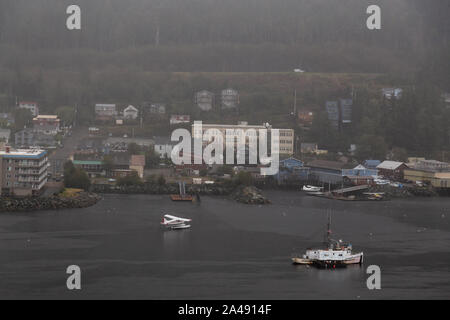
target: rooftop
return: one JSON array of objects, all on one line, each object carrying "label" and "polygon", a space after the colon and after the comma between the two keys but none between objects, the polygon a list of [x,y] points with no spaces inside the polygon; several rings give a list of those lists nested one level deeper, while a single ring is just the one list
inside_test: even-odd
[{"label": "rooftop", "polygon": [[313,160],[307,164],[307,166],[312,167],[322,168],[331,169],[343,169],[347,166],[349,166],[345,163],[336,161],[322,160]]},{"label": "rooftop", "polygon": [[103,163],[103,161],[97,160],[73,160],[73,164],[76,165],[102,165]]},{"label": "rooftop", "polygon": [[33,120],[44,119],[58,119],[58,116],[56,115],[38,115],[38,116],[33,119]]},{"label": "rooftop", "polygon": [[405,163],[402,162],[392,161],[386,160],[379,164],[376,168],[379,169],[383,169],[394,170],[401,166],[401,165]]},{"label": "rooftop", "polygon": [[0,151],[0,156],[4,158],[10,158],[19,157],[24,158],[37,159],[47,154],[47,151],[38,149],[19,149],[15,150],[10,150],[8,153],[5,149]]}]

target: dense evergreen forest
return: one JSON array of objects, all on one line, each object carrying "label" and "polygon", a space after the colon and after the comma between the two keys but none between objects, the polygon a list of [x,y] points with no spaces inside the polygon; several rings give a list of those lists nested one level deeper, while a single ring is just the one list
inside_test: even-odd
[{"label": "dense evergreen forest", "polygon": [[[450,43],[449,1],[443,0],[433,0],[432,4],[422,0],[234,0],[82,0],[1,0],[0,5],[0,24],[1,66],[6,67],[18,64],[24,67],[61,68],[71,68],[77,70],[81,67],[107,68],[112,65],[119,67],[135,67],[150,71],[289,71],[297,65],[313,72],[404,72],[416,70],[431,59],[447,63]],[[74,3],[80,5],[82,12],[82,30],[70,32],[65,28],[67,6]],[[372,32],[366,28],[366,10],[369,4],[379,4],[382,11],[382,30]]]},{"label": "dense evergreen forest", "polygon": [[[449,148],[449,114],[439,99],[441,92],[450,92],[450,1],[444,0],[291,0],[0,0],[0,109],[6,110],[12,107],[16,98],[39,101],[44,112],[53,112],[61,106],[78,104],[81,118],[89,119],[93,104],[97,102],[131,103],[139,104],[143,101],[166,102],[174,112],[195,112],[192,101],[194,91],[202,89],[217,91],[228,86],[236,87],[242,94],[240,117],[255,116],[253,120],[276,119],[292,111],[292,89],[298,89],[298,104],[318,111],[318,117],[311,131],[305,134],[329,147],[343,146],[356,135],[363,139],[362,144],[378,145],[380,150],[398,147],[414,152],[436,152]],[[328,127],[322,115],[325,100],[349,95],[351,87],[358,93],[355,103],[354,128],[349,132],[338,135],[323,129]],[[381,85],[404,86],[405,97],[397,108],[387,107],[377,99]],[[82,31],[68,31],[66,27],[66,7],[76,3],[82,8]],[[382,12],[382,30],[371,31],[366,28],[366,9],[371,4],[380,5]],[[362,73],[368,76],[349,81],[329,73]],[[318,76],[296,79],[290,72],[296,67]],[[280,72],[279,76],[253,75],[248,72]],[[227,74],[231,72],[249,73],[245,75]],[[384,74],[375,79],[369,74]]]}]

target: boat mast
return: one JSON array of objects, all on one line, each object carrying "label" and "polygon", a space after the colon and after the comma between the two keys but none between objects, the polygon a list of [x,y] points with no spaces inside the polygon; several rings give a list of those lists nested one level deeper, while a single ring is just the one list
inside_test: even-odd
[{"label": "boat mast", "polygon": [[328,217],[327,234],[327,243],[329,247],[331,243],[331,215],[332,214],[328,213]]}]

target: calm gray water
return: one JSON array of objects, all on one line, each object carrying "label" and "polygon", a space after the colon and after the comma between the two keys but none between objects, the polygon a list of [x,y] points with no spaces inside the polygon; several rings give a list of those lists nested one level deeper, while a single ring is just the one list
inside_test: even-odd
[{"label": "calm gray water", "polygon": [[[387,202],[342,202],[303,196],[298,192],[266,192],[274,204],[266,206],[243,205],[224,198],[203,197],[201,204],[171,202],[167,196],[129,195],[105,195],[104,199],[93,208],[0,215],[0,299],[18,298],[107,299],[334,299],[425,299],[450,298],[450,198],[399,200]],[[337,270],[319,270],[303,266],[295,266],[290,263],[290,253],[321,244],[326,224],[328,211],[332,212],[334,237],[351,242],[356,251],[362,250],[366,254],[364,267],[354,266]],[[162,231],[159,225],[163,212],[193,218],[193,228],[181,231]],[[82,268],[82,291],[73,292],[66,289],[66,267],[75,264]],[[381,266],[381,290],[367,290],[365,268],[372,263]]]}]

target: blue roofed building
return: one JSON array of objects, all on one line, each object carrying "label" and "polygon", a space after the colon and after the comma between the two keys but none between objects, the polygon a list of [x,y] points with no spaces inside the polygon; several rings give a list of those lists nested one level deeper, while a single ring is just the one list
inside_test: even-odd
[{"label": "blue roofed building", "polygon": [[369,169],[362,165],[359,165],[352,169],[343,169],[342,172],[344,176],[366,176],[364,177],[371,176],[377,176],[378,174],[378,170],[376,169]]},{"label": "blue roofed building", "polygon": [[376,167],[382,162],[379,160],[365,160],[363,164],[364,167],[368,169],[376,169]]},{"label": "blue roofed building", "polygon": [[348,165],[342,162],[323,160],[313,160],[306,165],[310,168],[309,178],[319,183],[336,184],[343,184],[343,169]]},{"label": "blue roofed building", "polygon": [[292,184],[300,181],[304,181],[308,180],[309,174],[309,168],[304,166],[304,164],[302,161],[292,157],[285,159],[280,161],[280,165],[279,170],[276,176],[276,178],[279,184]]}]

